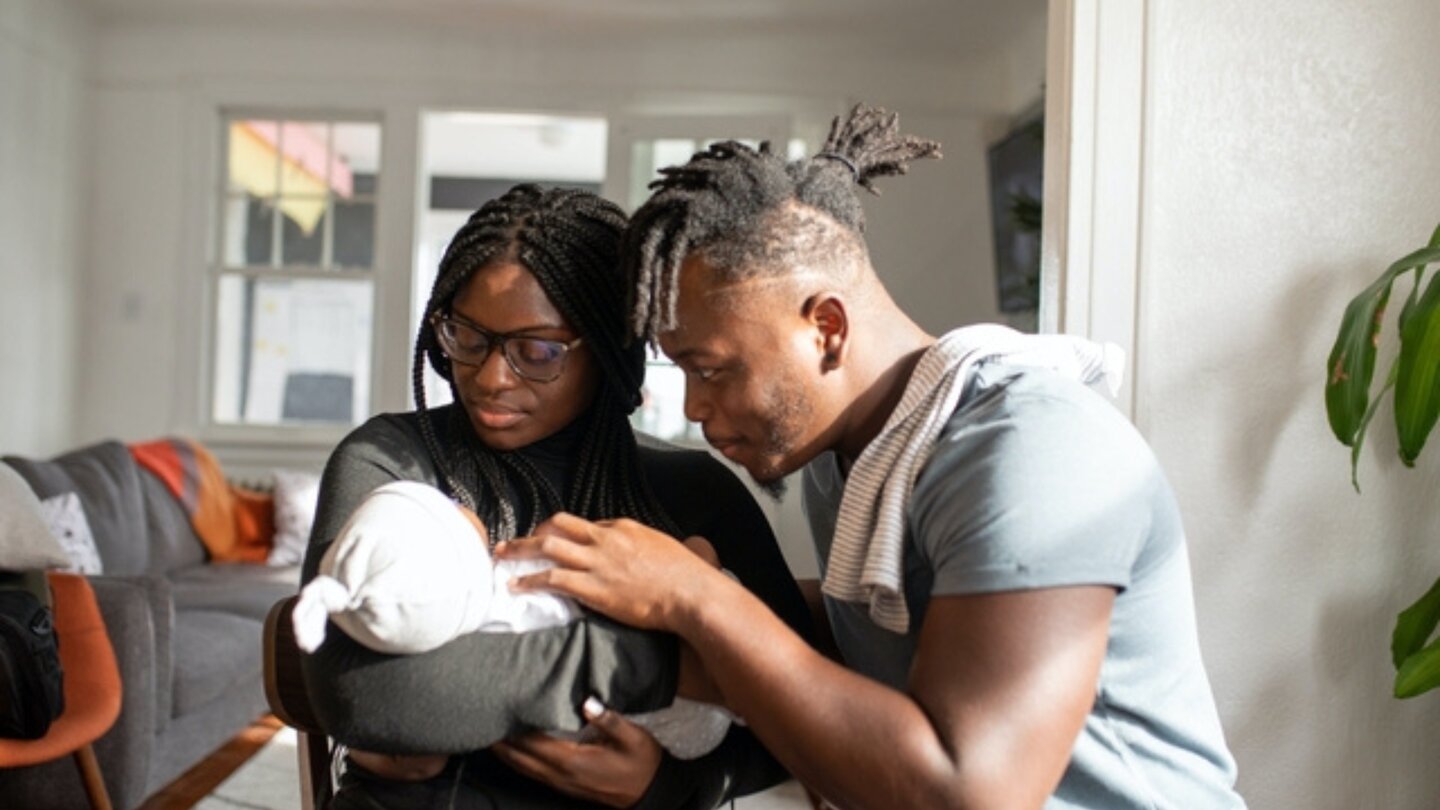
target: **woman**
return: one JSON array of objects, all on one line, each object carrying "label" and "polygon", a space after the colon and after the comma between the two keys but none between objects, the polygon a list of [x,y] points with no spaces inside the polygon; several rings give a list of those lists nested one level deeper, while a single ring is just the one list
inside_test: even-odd
[{"label": "woman", "polygon": [[[625,335],[625,286],[617,261],[624,216],[618,208],[590,193],[524,185],[481,207],[454,237],[441,262],[415,348],[413,375],[417,411],[375,417],[345,439],[328,462],[302,578],[308,582],[340,527],[366,493],[391,480],[432,483],[481,516],[492,543],[522,535],[548,516],[562,510],[594,519],[631,518],[680,537],[698,535],[710,540],[721,563],[804,634],[810,632],[804,602],[785,569],[769,526],[740,482],[705,453],[637,440],[626,417],[640,402],[644,368],[643,346]],[[549,807],[604,806],[659,808],[713,807],[726,798],[766,787],[785,774],[745,729],[736,727],[717,750],[697,761],[674,761],[618,713],[654,710],[670,703],[680,677],[680,649],[673,637],[644,633],[590,614],[573,625],[515,635],[469,634],[423,656],[389,656],[369,651],[333,628],[328,641],[304,662],[307,686],[319,718],[337,741],[367,752],[417,754],[471,751],[474,741],[535,729],[579,729],[578,707],[592,694],[613,710],[591,720],[601,739],[587,744],[523,735],[487,751],[453,757],[440,775],[411,782],[383,766],[386,758],[358,754],[349,764],[336,807]],[[451,384],[454,404],[428,408],[421,379],[425,362]]]}]

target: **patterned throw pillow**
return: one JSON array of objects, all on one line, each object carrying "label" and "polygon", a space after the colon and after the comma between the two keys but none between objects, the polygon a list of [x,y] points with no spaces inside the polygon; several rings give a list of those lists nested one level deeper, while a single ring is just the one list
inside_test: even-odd
[{"label": "patterned throw pillow", "polygon": [[274,505],[275,535],[267,564],[274,566],[296,565],[302,562],[316,512],[320,476],[313,473],[288,470],[275,470]]},{"label": "patterned throw pillow", "polygon": [[74,491],[46,498],[40,502],[42,517],[53,535],[70,558],[70,565],[60,570],[67,572],[87,575],[102,574],[103,566],[93,534],[78,496]]}]

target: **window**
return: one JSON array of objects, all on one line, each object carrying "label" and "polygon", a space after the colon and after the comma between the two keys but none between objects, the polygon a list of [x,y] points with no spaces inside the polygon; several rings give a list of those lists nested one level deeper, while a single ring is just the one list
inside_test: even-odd
[{"label": "window", "polygon": [[225,116],[223,164],[217,204],[219,246],[211,269],[215,316],[211,347],[211,418],[215,424],[250,425],[355,424],[370,413],[372,323],[374,310],[376,209],[381,131],[376,121]]},{"label": "window", "polygon": [[[758,147],[760,140],[768,138],[777,144],[784,144],[788,161],[806,156],[806,142],[801,138],[782,138],[787,129],[782,122],[740,120],[731,124],[721,121],[683,119],[661,120],[629,123],[619,128],[622,136],[629,135],[628,150],[620,153],[629,165],[624,201],[628,212],[633,213],[650,195],[649,183],[659,177],[660,168],[685,163],[698,151],[713,143],[718,139],[695,134],[732,131],[736,139],[752,147]],[[703,445],[704,441],[700,426],[689,422],[684,415],[685,378],[682,371],[662,355],[652,351],[648,354],[643,404],[632,414],[632,424],[638,429],[667,440],[681,443]],[[759,138],[740,138],[744,134],[759,134]]]},{"label": "window", "polygon": [[[513,112],[448,110],[424,112],[421,117],[421,189],[410,317],[410,335],[416,335],[446,246],[475,210],[517,184],[530,181],[547,187],[571,187],[599,193],[605,181],[608,125],[602,117]],[[423,374],[426,401],[432,408],[451,401],[449,384],[427,367]]]}]

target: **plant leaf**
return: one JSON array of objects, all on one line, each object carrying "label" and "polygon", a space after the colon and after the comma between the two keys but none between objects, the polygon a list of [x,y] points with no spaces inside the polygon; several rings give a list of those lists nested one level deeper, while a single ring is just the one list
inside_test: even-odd
[{"label": "plant leaf", "polygon": [[1438,579],[1425,594],[1399,614],[1392,637],[1392,658],[1394,665],[1398,670],[1406,659],[1421,649],[1440,622],[1440,579]]},{"label": "plant leaf", "polygon": [[1369,399],[1369,390],[1373,377],[1381,320],[1395,278],[1405,272],[1440,260],[1440,247],[1427,247],[1396,261],[1374,282],[1350,302],[1342,319],[1341,326],[1327,363],[1327,378],[1325,390],[1327,414],[1332,431],[1342,445],[1351,446],[1362,421]]},{"label": "plant leaf", "polygon": [[1401,460],[1412,467],[1440,415],[1440,274],[1431,278],[1423,294],[1410,312],[1400,333],[1401,341],[1395,395],[1395,414]]},{"label": "plant leaf", "polygon": [[1352,485],[1358,494],[1361,490],[1358,481],[1358,465],[1365,434],[1369,424],[1373,418],[1384,395],[1395,385],[1398,372],[1398,357],[1391,364],[1385,383],[1375,396],[1368,407],[1356,432],[1351,453],[1352,475]]},{"label": "plant leaf", "polygon": [[1424,268],[1415,268],[1413,284],[1400,313],[1399,320],[1399,328],[1403,330],[1413,314],[1414,308],[1418,302],[1420,291],[1423,285]]},{"label": "plant leaf", "polygon": [[1417,696],[1440,685],[1440,639],[1408,657],[1404,661],[1397,672],[1394,685],[1394,695],[1398,698],[1408,698]]},{"label": "plant leaf", "polygon": [[1382,319],[1394,280],[1403,273],[1440,260],[1440,246],[1432,246],[1417,251],[1395,262],[1347,305],[1337,337],[1328,360],[1325,392],[1327,415],[1333,433],[1342,444],[1352,446],[1370,400],[1369,391],[1372,381]]},{"label": "plant leaf", "polygon": [[[1424,266],[1414,268],[1414,283],[1400,314],[1399,321],[1399,327],[1403,330],[1410,317],[1417,302],[1423,285],[1424,273]],[[1440,224],[1432,234],[1427,247],[1432,248],[1440,247]]]},{"label": "plant leaf", "polygon": [[1387,272],[1347,304],[1337,337],[1327,362],[1325,397],[1328,420],[1333,433],[1342,444],[1353,446],[1367,406],[1378,344],[1378,334],[1395,275]]}]

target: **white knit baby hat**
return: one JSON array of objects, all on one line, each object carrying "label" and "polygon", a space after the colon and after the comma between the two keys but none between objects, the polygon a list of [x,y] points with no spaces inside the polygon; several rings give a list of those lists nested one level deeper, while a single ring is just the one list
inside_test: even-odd
[{"label": "white knit baby hat", "polygon": [[410,654],[433,650],[462,633],[476,629],[484,620],[493,592],[487,587],[475,587],[491,580],[492,562],[484,539],[455,503],[433,486],[417,482],[399,481],[385,484],[370,493],[351,516],[321,560],[318,576],[302,589],[293,617],[297,645],[308,652],[318,649],[325,637],[327,617],[358,642],[381,653]]}]

